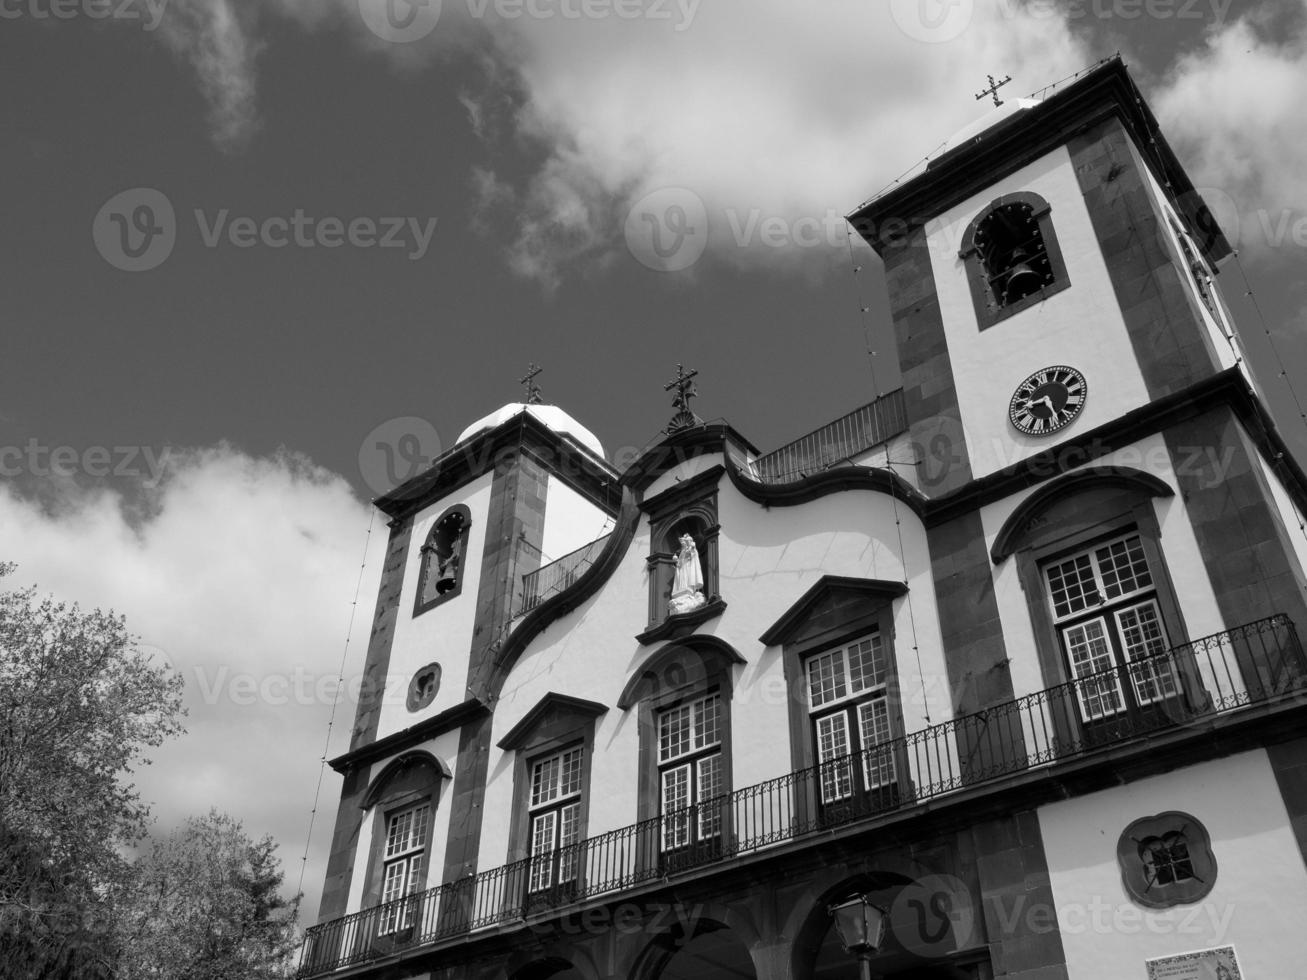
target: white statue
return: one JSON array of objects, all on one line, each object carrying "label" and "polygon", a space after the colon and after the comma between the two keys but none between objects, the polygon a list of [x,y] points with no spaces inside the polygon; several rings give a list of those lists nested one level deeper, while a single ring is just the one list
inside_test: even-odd
[{"label": "white statue", "polygon": [[674,615],[694,610],[706,604],[706,599],[702,591],[704,583],[697,548],[693,539],[689,534],[683,534],[679,540],[680,548],[676,561],[676,568],[669,608],[670,613]]}]

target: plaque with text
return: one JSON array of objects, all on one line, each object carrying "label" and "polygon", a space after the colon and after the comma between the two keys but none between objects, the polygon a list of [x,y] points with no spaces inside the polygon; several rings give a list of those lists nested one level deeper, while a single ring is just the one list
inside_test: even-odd
[{"label": "plaque with text", "polygon": [[1148,980],[1243,980],[1233,945],[1185,953],[1146,961]]}]

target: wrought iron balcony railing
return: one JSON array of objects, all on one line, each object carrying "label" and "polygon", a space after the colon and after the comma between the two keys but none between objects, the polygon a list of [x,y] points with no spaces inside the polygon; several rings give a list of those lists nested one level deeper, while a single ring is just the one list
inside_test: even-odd
[{"label": "wrought iron balcony railing", "polygon": [[902,389],[896,389],[800,438],[758,458],[753,465],[757,479],[767,483],[785,483],[794,482],[848,460],[894,437],[907,429],[907,424]]},{"label": "wrought iron balcony railing", "polygon": [[514,612],[515,616],[523,615],[536,607],[539,603],[571,586],[578,576],[593,564],[603,550],[612,534],[599,538],[524,576],[520,601]]},{"label": "wrought iron balcony railing", "polygon": [[882,743],[860,754],[838,758],[671,813],[328,922],[308,930],[299,975],[308,977],[559,909],[569,905],[849,825],[1006,776],[1083,757],[1098,750],[1307,690],[1307,664],[1292,621],[1280,614],[1177,647],[1160,655],[1088,676]]}]

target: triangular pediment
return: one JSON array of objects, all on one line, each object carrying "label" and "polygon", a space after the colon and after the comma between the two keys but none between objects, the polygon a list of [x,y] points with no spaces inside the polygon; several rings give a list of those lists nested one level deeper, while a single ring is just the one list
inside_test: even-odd
[{"label": "triangular pediment", "polygon": [[608,710],[607,706],[594,702],[549,691],[497,744],[506,751],[519,749],[532,734],[543,725],[571,720],[580,725],[591,721]]},{"label": "triangular pediment", "polygon": [[824,576],[806,592],[759,638],[767,646],[792,643],[827,631],[840,624],[856,620],[877,610],[893,599],[906,594],[908,587],[904,582],[839,576]]}]

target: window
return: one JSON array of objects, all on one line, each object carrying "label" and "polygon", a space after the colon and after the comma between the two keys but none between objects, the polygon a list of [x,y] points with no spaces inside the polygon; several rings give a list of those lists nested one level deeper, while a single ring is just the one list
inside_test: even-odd
[{"label": "window", "polygon": [[1123,832],[1118,842],[1117,857],[1126,891],[1135,902],[1148,908],[1161,909],[1199,901],[1211,891],[1215,883],[1217,866],[1207,829],[1191,814],[1174,811],[1135,820]]},{"label": "window", "polygon": [[471,519],[470,511],[466,506],[458,505],[444,512],[435,523],[420,551],[420,567],[414,616],[456,596],[461,590]]},{"label": "window", "polygon": [[1176,672],[1167,655],[1170,645],[1159,605],[1155,583],[1140,534],[1129,533],[1048,563],[1043,569],[1054,618],[1074,682],[1083,722],[1095,722],[1162,702],[1181,693]]},{"label": "window", "polygon": [[419,669],[414,675],[410,682],[406,697],[406,709],[412,713],[423,709],[433,702],[439,690],[442,670],[438,663],[431,663]]},{"label": "window", "polygon": [[578,877],[579,855],[576,846],[581,840],[581,822],[584,749],[579,746],[533,762],[531,769],[529,814],[530,836],[529,892],[545,891],[557,884],[575,883]]},{"label": "window", "polygon": [[816,751],[821,804],[828,805],[852,799],[859,795],[892,788],[898,779],[891,747],[893,737],[887,693],[892,664],[879,631],[808,659],[805,664],[808,702]]},{"label": "window", "polygon": [[734,669],[745,662],[738,652],[716,637],[695,635],[662,647],[631,676],[617,703],[622,710],[636,709],[639,740],[636,859],[642,872],[661,875],[687,869],[732,852],[735,832],[731,801],[731,703]]},{"label": "window", "polygon": [[973,221],[966,231],[960,258],[964,261],[981,330],[1070,285],[1053,230],[1048,203],[1037,195],[1023,192],[1004,196],[993,203]]},{"label": "window", "polygon": [[388,820],[385,843],[381,899],[382,905],[379,935],[386,935],[413,927],[416,903],[400,901],[420,891],[423,874],[428,825],[431,811],[430,804],[422,804],[391,815]]},{"label": "window", "polygon": [[712,805],[725,791],[721,728],[721,697],[715,692],[706,696],[658,712],[658,758],[661,813],[663,817],[661,847],[664,853],[719,839],[722,832],[721,808]]}]

